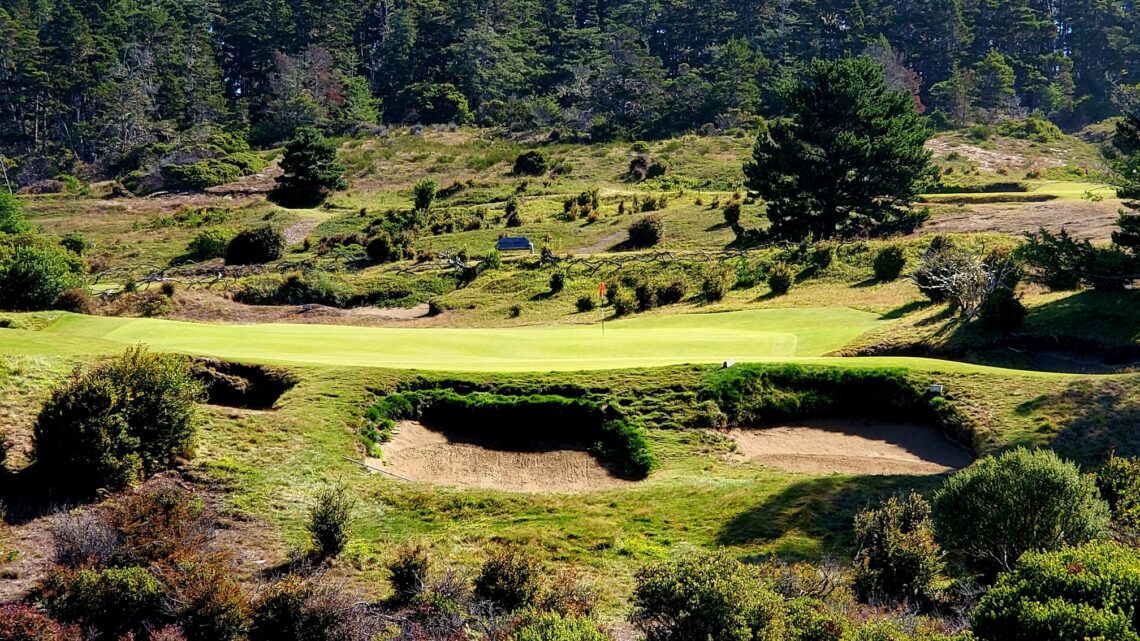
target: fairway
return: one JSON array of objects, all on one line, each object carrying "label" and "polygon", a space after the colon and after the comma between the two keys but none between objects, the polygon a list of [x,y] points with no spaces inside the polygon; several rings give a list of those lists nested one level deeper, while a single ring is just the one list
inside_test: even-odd
[{"label": "fairway", "polygon": [[[251,362],[452,371],[572,371],[712,363],[789,361],[848,366],[895,366],[927,371],[1014,371],[933,359],[901,357],[837,358],[823,356],[884,322],[875,314],[847,308],[789,308],[705,314],[687,314],[626,319],[606,323],[604,335],[600,324],[483,329],[425,328],[377,328],[291,324],[231,325],[59,314],[40,331],[0,330],[0,351],[11,353],[112,353],[130,345],[146,344],[157,350]],[[1056,376],[1032,372],[1018,372],[1028,375]]]}]

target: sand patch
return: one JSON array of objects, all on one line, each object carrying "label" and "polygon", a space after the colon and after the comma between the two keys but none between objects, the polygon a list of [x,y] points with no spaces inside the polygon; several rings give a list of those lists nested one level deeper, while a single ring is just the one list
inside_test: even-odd
[{"label": "sand patch", "polygon": [[433,430],[414,422],[401,422],[392,441],[382,446],[384,459],[368,459],[368,465],[404,479],[465,488],[479,488],[521,492],[580,492],[625,486],[632,483],[612,475],[608,469],[586,451],[557,443],[531,443],[525,450],[517,444],[496,444],[456,434]]},{"label": "sand patch", "polygon": [[920,425],[879,423],[870,421],[820,420],[807,425],[782,426],[757,429],[734,429],[728,434],[745,457],[756,462],[789,471],[817,474],[843,473],[873,475],[942,474],[967,466],[972,462],[972,457],[964,448],[945,437],[934,428]]}]

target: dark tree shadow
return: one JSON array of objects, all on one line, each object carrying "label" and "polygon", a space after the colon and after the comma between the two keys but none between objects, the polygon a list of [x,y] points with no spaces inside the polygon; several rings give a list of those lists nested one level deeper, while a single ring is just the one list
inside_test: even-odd
[{"label": "dark tree shadow", "polygon": [[882,315],[881,320],[895,320],[901,318],[917,311],[923,310],[930,307],[934,304],[928,300],[915,300],[901,306]]},{"label": "dark tree shadow", "polygon": [[1052,423],[1058,431],[1049,446],[1059,454],[1087,466],[1097,465],[1113,453],[1123,456],[1140,456],[1140,387],[1128,380],[1078,381],[1063,391],[1055,394],[1039,396],[1018,406],[1015,411],[1021,416],[1034,417],[1047,426]]},{"label": "dark tree shadow", "polygon": [[[821,541],[824,550],[833,550],[842,556],[849,556],[853,538],[852,524],[855,514],[861,510],[874,505],[883,498],[913,489],[922,492],[936,488],[944,478],[940,475],[928,476],[833,476],[809,478],[795,483],[735,516],[723,526],[717,537],[717,542],[722,545],[744,545],[775,541],[789,532],[798,532]],[[776,547],[776,554],[782,557],[796,557],[801,554],[793,548]]]},{"label": "dark tree shadow", "polygon": [[881,283],[877,278],[872,277],[856,283],[849,286],[852,288],[868,288]]}]

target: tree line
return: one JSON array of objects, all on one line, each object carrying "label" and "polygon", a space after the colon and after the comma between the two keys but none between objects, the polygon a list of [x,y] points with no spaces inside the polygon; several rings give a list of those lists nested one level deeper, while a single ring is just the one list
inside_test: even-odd
[{"label": "tree line", "polygon": [[926,111],[947,124],[1035,112],[1071,127],[1112,115],[1140,65],[1140,18],[1125,1],[957,0],[413,0],[0,0],[0,150],[9,166],[28,176],[47,177],[67,162],[128,164],[141,145],[201,139],[206,128],[248,131],[254,143],[279,144],[301,123],[343,132],[378,123],[474,123],[600,139],[660,136],[709,126],[729,128],[748,115],[780,115],[776,81],[811,60],[867,53],[880,61],[893,85],[907,88]]}]

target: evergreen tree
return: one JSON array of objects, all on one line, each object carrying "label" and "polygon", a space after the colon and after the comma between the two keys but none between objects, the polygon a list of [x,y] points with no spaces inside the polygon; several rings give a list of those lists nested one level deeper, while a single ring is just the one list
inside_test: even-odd
[{"label": "evergreen tree", "polygon": [[334,191],[346,189],[347,185],[343,178],[344,168],[337,162],[336,145],[329,141],[316,129],[309,127],[300,127],[286,145],[281,167],[284,173],[276,179],[277,184],[270,195],[271,200],[285,207],[311,207],[321,203]]},{"label": "evergreen tree", "polygon": [[28,231],[29,227],[24,216],[22,209],[18,200],[14,196],[4,189],[0,188],[0,234],[16,234]]},{"label": "evergreen tree", "polygon": [[1112,234],[1113,242],[1132,253],[1134,257],[1140,258],[1140,107],[1134,106],[1117,125],[1113,140],[1114,147],[1120,152],[1121,158],[1116,165],[1121,180],[1117,189],[1118,195],[1124,202],[1126,209],[1121,211],[1118,221],[1120,229]]},{"label": "evergreen tree", "polygon": [[830,61],[814,60],[803,79],[790,79],[781,83],[778,92],[793,117],[777,120],[759,134],[753,153],[753,161],[745,165],[746,186],[768,202],[769,232],[776,238],[796,241],[890,233],[914,222],[909,207],[925,183],[937,174],[924,145],[931,132],[923,125],[910,92],[890,90],[881,67],[867,56]]}]

